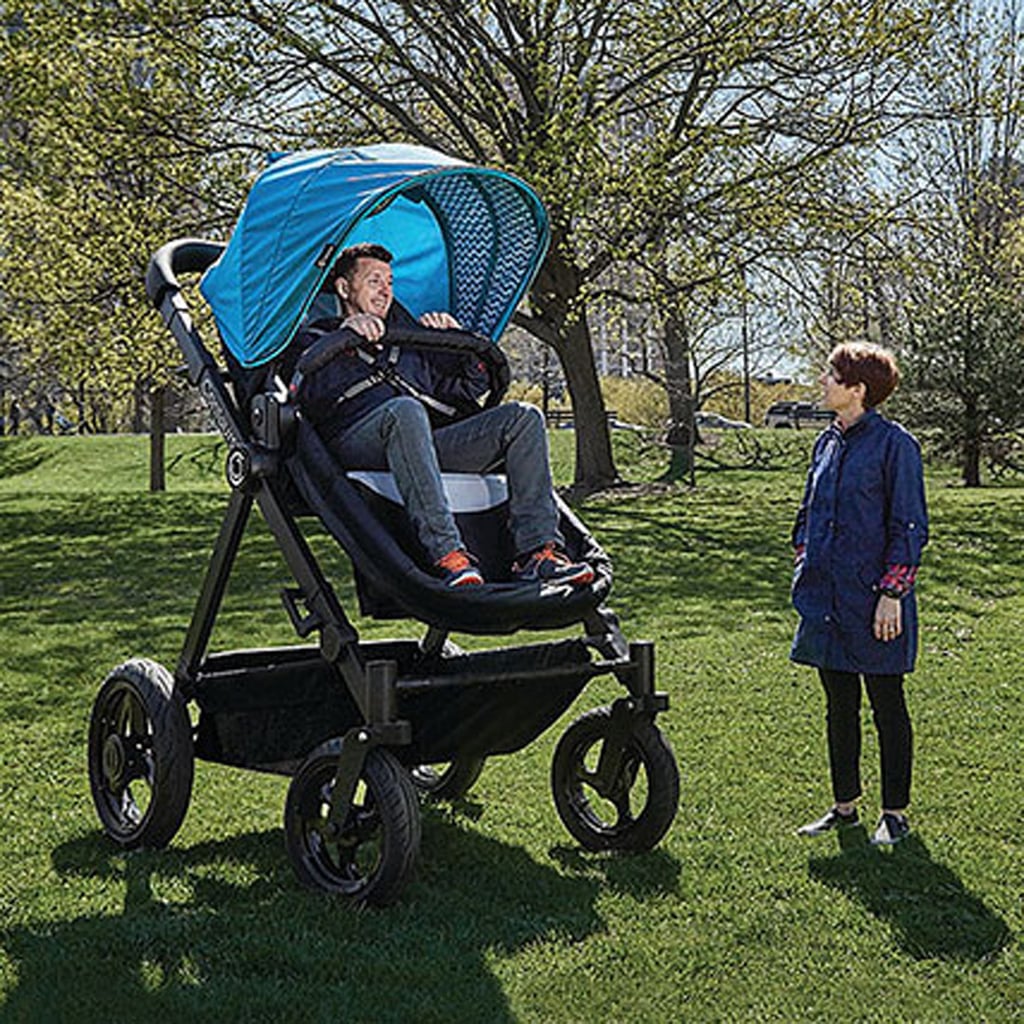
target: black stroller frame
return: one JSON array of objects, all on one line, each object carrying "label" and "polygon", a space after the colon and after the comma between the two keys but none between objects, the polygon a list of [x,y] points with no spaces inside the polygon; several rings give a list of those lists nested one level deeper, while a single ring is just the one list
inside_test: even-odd
[{"label": "black stroller frame", "polygon": [[[519,750],[562,715],[592,677],[612,674],[627,694],[576,719],[557,745],[551,774],[556,808],[571,835],[588,850],[637,851],[652,849],[669,829],[679,802],[678,770],[669,743],[654,722],[669,700],[655,688],[654,644],[626,641],[603,599],[558,612],[556,624],[582,622],[585,637],[467,653],[452,644],[445,622],[429,619],[423,640],[361,641],[299,527],[295,491],[296,468],[289,455],[300,418],[283,390],[256,394],[246,423],[234,382],[202,343],[178,284],[178,274],[203,272],[225,248],[205,240],[183,239],[165,246],[153,257],[147,275],[148,294],[183,352],[188,380],[198,389],[229,448],[225,466],[231,496],[173,676],[155,662],[136,658],[112,670],[96,698],[90,726],[89,767],[94,802],[106,832],[124,848],[161,847],[173,838],[185,816],[192,788],[194,758],[292,775],[285,810],[285,846],[300,882],[360,904],[384,905],[396,899],[412,874],[420,847],[420,800],[463,797],[479,775],[487,756]],[[296,583],[281,595],[296,636],[316,644],[210,653],[213,629],[254,503],[264,518]],[[190,701],[200,709],[196,726],[187,714]]]}]

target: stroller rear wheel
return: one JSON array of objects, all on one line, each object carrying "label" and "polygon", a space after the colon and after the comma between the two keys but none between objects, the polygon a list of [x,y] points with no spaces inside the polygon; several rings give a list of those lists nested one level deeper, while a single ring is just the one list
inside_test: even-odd
[{"label": "stroller rear wheel", "polygon": [[558,814],[571,835],[587,850],[637,852],[652,849],[666,833],[677,811],[679,795],[678,768],[670,744],[659,728],[648,717],[636,716],[624,726],[613,721],[613,708],[601,707],[585,713],[573,722],[557,745],[552,768],[552,788]]},{"label": "stroller rear wheel", "polygon": [[297,877],[307,887],[338,893],[356,903],[382,906],[394,901],[414,871],[420,844],[421,823],[417,795],[407,772],[392,754],[378,747],[367,753],[346,819],[339,830],[330,820],[331,803],[343,741],[335,738],[320,745],[307,756],[290,784],[286,801],[284,830],[287,851]]},{"label": "stroller rear wheel", "polygon": [[413,784],[427,800],[450,801],[458,800],[466,795],[479,778],[485,763],[485,758],[466,757],[439,764],[423,764],[414,766],[410,772]]},{"label": "stroller rear wheel", "polygon": [[137,659],[125,663],[110,672],[94,702],[89,729],[88,757],[91,791],[98,815],[108,835],[124,848],[159,848],[166,845],[179,829],[190,800],[194,766],[191,725],[185,703],[166,669],[152,661]]}]

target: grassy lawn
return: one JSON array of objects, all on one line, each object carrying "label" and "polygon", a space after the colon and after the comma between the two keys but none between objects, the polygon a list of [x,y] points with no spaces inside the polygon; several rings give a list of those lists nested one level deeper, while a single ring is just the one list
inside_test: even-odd
[{"label": "grassy lawn", "polygon": [[[146,441],[139,437],[0,439],[0,801],[6,826],[0,848],[0,1021],[474,1022],[935,1021],[1024,1021],[1024,843],[1021,838],[1023,748],[1024,487],[965,492],[936,470],[928,480],[934,533],[921,580],[922,652],[908,688],[917,742],[912,838],[892,851],[794,836],[794,827],[828,805],[822,698],[812,671],[789,664],[788,534],[803,475],[799,457],[762,473],[738,469],[699,473],[699,487],[614,492],[587,501],[580,512],[616,562],[614,605],[629,638],[655,640],[659,687],[671,693],[672,709],[659,720],[675,748],[682,776],[681,806],[674,826],[656,852],[633,858],[588,855],[577,849],[555,815],[547,780],[554,746],[570,718],[617,695],[612,681],[595,680],[562,721],[523,752],[490,760],[470,798],[449,809],[425,809],[421,869],[397,907],[359,914],[296,884],[283,847],[281,824],[287,781],[200,762],[186,822],[168,850],[125,856],[101,834],[89,794],[85,747],[90,705],[107,670],[133,654],[152,657],[173,668],[226,500],[221,447],[208,437],[170,438],[168,493],[147,495]],[[218,649],[294,642],[277,593],[290,581],[267,533],[255,525],[245,543],[213,643]],[[420,635],[417,626],[359,621],[343,555],[317,539],[331,577],[364,636]],[[629,475],[654,478],[660,461],[633,437],[615,437]],[[866,818],[877,809],[877,750],[865,709]],[[553,435],[556,472],[567,479],[571,433]]]}]

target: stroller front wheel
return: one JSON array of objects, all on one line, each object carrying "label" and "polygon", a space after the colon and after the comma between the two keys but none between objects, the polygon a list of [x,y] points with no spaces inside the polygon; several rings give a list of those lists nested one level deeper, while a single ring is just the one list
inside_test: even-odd
[{"label": "stroller front wheel", "polygon": [[380,747],[367,752],[348,813],[339,829],[330,821],[331,801],[336,782],[342,741],[336,738],[320,745],[306,757],[290,784],[286,801],[284,829],[287,851],[297,878],[307,887],[339,894],[355,903],[382,906],[394,901],[413,873],[419,852],[421,825],[418,800],[409,775],[393,755]]},{"label": "stroller front wheel", "polygon": [[585,848],[592,851],[640,852],[652,849],[664,837],[676,814],[679,797],[679,776],[674,754],[666,737],[649,717],[635,716],[625,727],[614,719],[613,708],[599,707],[578,717],[557,744],[552,767],[552,788],[557,812],[568,831]]}]

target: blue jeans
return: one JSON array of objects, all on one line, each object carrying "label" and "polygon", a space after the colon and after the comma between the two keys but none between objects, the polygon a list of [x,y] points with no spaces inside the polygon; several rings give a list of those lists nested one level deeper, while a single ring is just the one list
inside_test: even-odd
[{"label": "blue jeans", "polygon": [[485,473],[505,471],[509,491],[509,527],[517,556],[522,556],[550,542],[564,543],[558,528],[558,511],[553,495],[545,425],[540,409],[526,403],[509,402],[432,431],[426,410],[417,399],[400,395],[377,406],[331,442],[331,451],[345,468],[386,469],[392,473],[408,514],[429,557],[435,562],[452,550],[465,547],[441,485],[441,472]]}]

